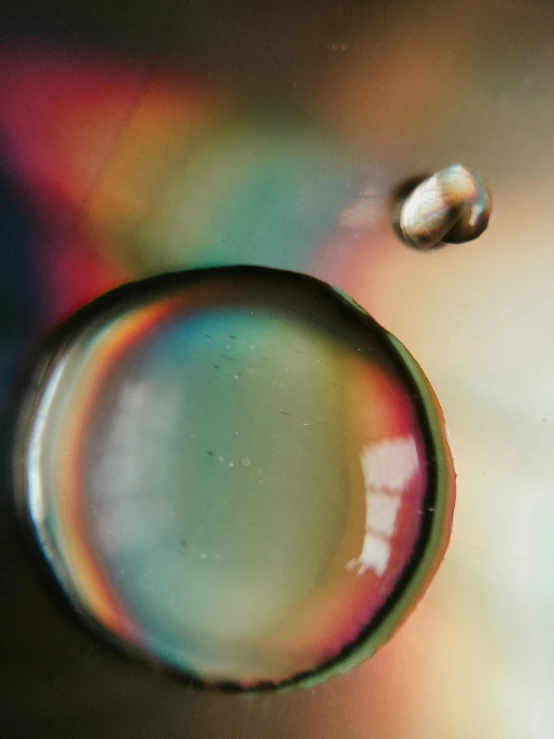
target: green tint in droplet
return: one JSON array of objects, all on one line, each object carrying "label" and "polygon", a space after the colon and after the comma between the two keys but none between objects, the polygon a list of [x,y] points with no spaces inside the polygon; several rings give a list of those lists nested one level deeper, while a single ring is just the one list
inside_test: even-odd
[{"label": "green tint in droplet", "polygon": [[259,268],[227,268],[170,275],[119,288],[82,311],[57,333],[48,348],[49,371],[42,374],[27,414],[22,453],[26,501],[38,542],[71,603],[94,625],[117,642],[209,684],[230,683],[242,688],[312,684],[362,661],[388,638],[424,589],[444,550],[451,522],[453,474],[439,409],[420,371],[404,349],[363,312],[326,284],[301,275]]}]

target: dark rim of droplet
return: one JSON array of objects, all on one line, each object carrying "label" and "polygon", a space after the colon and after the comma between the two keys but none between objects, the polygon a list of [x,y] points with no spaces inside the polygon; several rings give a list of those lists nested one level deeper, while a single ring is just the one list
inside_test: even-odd
[{"label": "dark rim of droplet", "polygon": [[401,225],[401,217],[403,206],[407,199],[415,189],[431,175],[426,174],[424,175],[418,175],[410,178],[393,190],[390,200],[392,211],[392,224],[393,230],[401,242],[417,250],[414,246],[406,241]]},{"label": "dark rim of droplet", "polygon": [[[20,416],[13,437],[13,473],[16,507],[23,524],[22,530],[27,547],[38,571],[62,613],[85,624],[100,643],[141,663],[145,663],[189,686],[201,689],[216,689],[226,692],[248,694],[288,689],[318,682],[326,680],[326,673],[360,648],[394,608],[419,568],[431,538],[436,517],[435,513],[438,491],[436,439],[419,387],[390,335],[374,319],[328,284],[305,274],[257,266],[230,266],[168,273],[125,284],[101,296],[74,313],[49,335],[29,372],[22,395]],[[391,361],[413,399],[418,425],[427,455],[427,488],[422,504],[422,518],[418,537],[412,554],[388,598],[354,640],[347,644],[338,655],[314,668],[277,682],[263,681],[245,687],[234,681],[206,681],[194,673],[167,664],[142,648],[134,647],[113,633],[82,607],[78,593],[63,576],[63,560],[56,561],[52,547],[50,562],[37,537],[30,507],[26,465],[36,412],[42,403],[44,389],[60,361],[69,351],[84,327],[113,312],[115,308],[139,306],[146,292],[150,297],[167,297],[168,293],[207,281],[234,278],[252,278],[257,281],[279,279],[301,284],[304,289],[312,291],[315,298],[335,301],[338,308],[365,329]],[[41,535],[48,540],[47,524],[43,522]],[[393,632],[402,620],[398,618]]]}]

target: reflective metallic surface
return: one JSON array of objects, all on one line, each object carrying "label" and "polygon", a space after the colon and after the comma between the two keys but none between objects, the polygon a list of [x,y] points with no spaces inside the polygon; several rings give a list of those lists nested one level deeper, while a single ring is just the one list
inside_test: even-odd
[{"label": "reflective metallic surface", "polygon": [[[194,692],[118,657],[94,642],[58,609],[20,541],[9,504],[11,489],[4,481],[1,519],[1,726],[6,737],[99,739],[170,737],[245,739],[414,739],[551,739],[554,731],[554,589],[553,562],[554,398],[552,196],[554,189],[553,5],[546,0],[502,0],[372,3],[267,2],[258,7],[231,0],[211,3],[57,1],[47,8],[11,2],[3,13],[0,94],[3,238],[7,239],[2,272],[2,396],[6,409],[15,373],[46,330],[81,303],[124,280],[177,266],[240,262],[301,269],[328,280],[348,292],[409,348],[435,387],[450,429],[458,474],[457,507],[450,550],[425,599],[392,641],[364,666],[313,691],[251,700]],[[495,200],[489,228],[473,243],[424,254],[400,244],[390,225],[389,193],[413,176],[460,162],[483,177]],[[2,419],[6,449],[12,422],[7,409]]]}]

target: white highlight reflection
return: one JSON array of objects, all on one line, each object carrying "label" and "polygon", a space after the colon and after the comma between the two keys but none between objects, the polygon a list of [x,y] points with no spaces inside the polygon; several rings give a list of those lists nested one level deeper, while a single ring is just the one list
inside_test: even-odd
[{"label": "white highlight reflection", "polygon": [[419,463],[414,437],[406,437],[381,441],[365,448],[361,457],[361,463],[364,479],[366,499],[366,518],[365,535],[360,556],[347,564],[348,569],[357,569],[357,574],[362,575],[370,568],[380,577],[385,573],[390,556],[390,539],[394,534],[397,516],[401,503],[401,494],[416,471]]},{"label": "white highlight reflection", "polygon": [[373,444],[364,450],[361,460],[366,488],[385,488],[393,492],[401,492],[409,481],[416,470],[418,465],[417,449],[413,437],[405,437],[405,438],[389,439]]}]

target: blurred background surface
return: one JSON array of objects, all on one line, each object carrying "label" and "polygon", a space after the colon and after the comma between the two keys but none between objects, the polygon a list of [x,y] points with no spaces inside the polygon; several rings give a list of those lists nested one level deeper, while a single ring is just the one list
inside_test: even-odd
[{"label": "blurred background surface", "polygon": [[[554,394],[552,195],[554,188],[554,7],[546,0],[391,1],[378,4],[345,0],[267,2],[171,0],[123,2],[58,0],[41,6],[7,1],[0,25],[0,398],[2,413],[0,552],[0,733],[8,739],[198,738],[257,739],[548,739],[554,734],[554,536]],[[361,668],[318,689],[251,700],[193,691],[105,650],[60,611],[44,587],[19,540],[8,473],[9,446],[21,369],[50,328],[81,304],[123,281],[167,270],[228,263],[251,263],[307,271],[349,292],[412,351],[436,389],[450,428],[460,482],[452,541],[443,565],[423,602],[392,642]],[[493,220],[480,240],[429,254],[414,253],[397,241],[390,226],[389,193],[405,179],[460,161],[481,175],[493,194]]]}]

